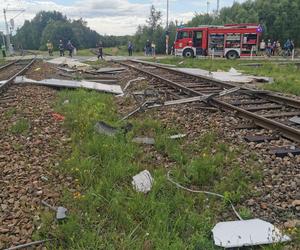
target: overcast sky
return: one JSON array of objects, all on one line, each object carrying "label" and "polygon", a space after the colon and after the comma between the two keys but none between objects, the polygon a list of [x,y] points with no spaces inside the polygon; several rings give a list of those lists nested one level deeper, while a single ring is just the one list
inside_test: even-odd
[{"label": "overcast sky", "polygon": [[[36,13],[42,10],[52,11],[53,10],[59,11],[67,15],[68,18],[77,19],[81,17],[88,22],[88,26],[102,34],[118,35],[133,34],[139,24],[144,24],[149,12],[151,4],[154,4],[156,8],[162,11],[164,22],[166,18],[166,6],[167,0],[0,0],[1,5],[0,22],[0,31],[5,31],[3,11],[3,6],[9,10],[15,9],[25,9],[25,12],[15,18],[16,27],[20,27],[26,19],[29,20],[33,18]],[[170,20],[177,20],[180,22],[185,22],[191,19],[195,12],[203,13],[207,11],[207,0],[170,0]],[[220,0],[220,7],[229,6],[235,1],[233,0]],[[210,11],[216,10],[217,0],[209,0],[210,4]],[[7,14],[9,20],[18,14],[18,12],[9,11]],[[243,0],[236,0],[236,2],[243,2]]]}]

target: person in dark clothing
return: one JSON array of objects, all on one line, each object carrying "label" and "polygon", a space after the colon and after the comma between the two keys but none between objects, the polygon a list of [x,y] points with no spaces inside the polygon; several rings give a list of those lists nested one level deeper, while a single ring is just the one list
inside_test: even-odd
[{"label": "person in dark clothing", "polygon": [[66,47],[67,47],[67,49],[69,52],[69,56],[72,57],[73,55],[74,46],[72,44],[70,40],[69,40]]},{"label": "person in dark clothing", "polygon": [[97,57],[99,61],[100,57],[103,61],[103,46],[101,40],[97,46],[98,50],[98,54]]},{"label": "person in dark clothing", "polygon": [[59,46],[58,46],[60,54],[60,56],[64,56],[64,46],[62,40],[59,41]]},{"label": "person in dark clothing", "polygon": [[129,56],[132,56],[133,52],[133,43],[132,45],[131,41],[129,41],[128,46],[128,52]]},{"label": "person in dark clothing", "polygon": [[146,54],[147,56],[151,56],[151,43],[148,39],[146,43],[146,44],[145,48],[146,46]]}]

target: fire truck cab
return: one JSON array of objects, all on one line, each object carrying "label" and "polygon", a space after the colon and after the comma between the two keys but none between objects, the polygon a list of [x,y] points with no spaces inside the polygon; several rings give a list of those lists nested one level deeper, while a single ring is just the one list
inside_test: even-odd
[{"label": "fire truck cab", "polygon": [[179,28],[178,27],[174,44],[174,54],[177,56],[191,57],[198,56],[207,56],[209,55],[225,57],[229,59],[233,59],[244,56],[256,55],[257,53],[259,43],[262,30],[261,26],[257,24],[228,24],[223,26],[205,26],[193,27]]}]

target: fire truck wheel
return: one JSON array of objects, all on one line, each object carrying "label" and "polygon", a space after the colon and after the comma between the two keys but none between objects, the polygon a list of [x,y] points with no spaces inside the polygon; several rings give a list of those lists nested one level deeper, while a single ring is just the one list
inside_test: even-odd
[{"label": "fire truck wheel", "polygon": [[239,56],[237,52],[233,50],[231,51],[230,51],[226,54],[226,58],[232,60],[237,59]]},{"label": "fire truck wheel", "polygon": [[183,52],[183,56],[186,57],[191,57],[189,58],[194,57],[194,51],[191,49],[185,49]]}]

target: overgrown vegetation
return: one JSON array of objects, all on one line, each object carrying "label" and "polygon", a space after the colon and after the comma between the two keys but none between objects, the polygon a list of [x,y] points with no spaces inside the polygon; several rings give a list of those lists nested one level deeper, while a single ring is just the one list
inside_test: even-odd
[{"label": "overgrown vegetation", "polygon": [[[249,74],[255,75],[272,77],[275,81],[272,83],[264,84],[263,88],[269,90],[300,95],[300,77],[299,64],[291,62],[289,63],[285,61],[282,62],[278,61],[273,61],[265,60],[267,61],[258,60],[260,61],[250,60],[226,60],[218,59],[214,60],[206,59],[208,60],[183,58],[174,57],[170,58],[163,59],[156,61],[162,63],[173,64],[179,67],[186,67],[199,68],[211,71],[216,71],[221,70],[228,71],[232,67],[242,72]],[[249,66],[249,64],[258,64],[261,66]]]},{"label": "overgrown vegetation", "polygon": [[[70,216],[68,220],[60,224],[53,223],[53,216],[49,214],[44,214],[42,226],[37,233],[36,237],[48,237],[56,239],[56,248],[65,249],[205,249],[215,249],[211,236],[211,230],[217,218],[230,208],[226,202],[213,198],[208,199],[203,195],[197,195],[178,189],[166,180],[165,160],[155,161],[156,157],[166,158],[173,162],[172,177],[186,186],[220,192],[236,202],[240,202],[243,197],[249,193],[249,182],[252,177],[243,175],[241,169],[236,160],[236,152],[218,140],[215,133],[208,133],[188,147],[184,147],[184,140],[175,141],[168,139],[169,135],[178,132],[179,128],[165,128],[161,123],[150,118],[143,120],[133,121],[134,129],[126,135],[120,132],[117,136],[112,137],[95,133],[93,128],[96,121],[101,120],[119,127],[118,117],[112,96],[82,90],[61,92],[59,97],[57,111],[66,116],[65,124],[71,133],[73,150],[69,158],[61,164],[60,169],[74,176],[78,184],[77,191],[73,193],[66,193],[61,203],[69,208]],[[131,185],[131,177],[144,169],[148,169],[154,177],[154,184],[152,190],[146,195],[136,192]],[[139,146],[131,142],[132,136],[155,136],[156,143],[154,153],[144,154],[143,146]],[[62,105],[65,99],[69,100],[68,104]]]},{"label": "overgrown vegetation", "polygon": [[10,133],[17,134],[25,134],[29,131],[30,125],[29,121],[27,119],[23,118],[22,118],[18,120],[11,126],[10,131],[12,132]]},{"label": "overgrown vegetation", "polygon": [[26,49],[36,50],[40,49],[45,50],[47,41],[50,40],[53,44],[56,50],[61,39],[66,44],[68,40],[71,40],[74,46],[79,49],[86,48],[94,48],[99,41],[101,40],[104,46],[109,47],[117,46],[128,43],[128,36],[103,36],[87,27],[87,22],[82,19],[74,20],[66,19],[68,18],[61,13],[56,11],[41,11],[30,21],[26,20],[23,26],[19,29],[18,29],[16,34],[13,38],[16,48],[22,47]]}]

